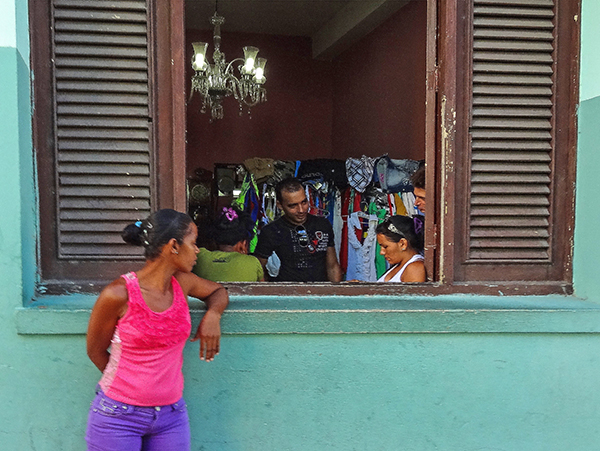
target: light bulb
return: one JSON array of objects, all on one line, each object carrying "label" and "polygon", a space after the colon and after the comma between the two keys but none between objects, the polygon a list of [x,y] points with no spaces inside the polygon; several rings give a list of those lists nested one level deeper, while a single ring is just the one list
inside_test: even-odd
[{"label": "light bulb", "polygon": [[244,68],[246,72],[251,73],[254,67],[254,59],[252,58],[248,58],[246,61]]},{"label": "light bulb", "polygon": [[204,55],[202,54],[196,54],[195,62],[196,66],[196,67],[200,69],[204,67]]},{"label": "light bulb", "polygon": [[259,50],[258,48],[251,46],[247,46],[243,48],[244,54],[245,64],[242,69],[245,74],[252,74],[254,70],[254,66],[256,57]]}]

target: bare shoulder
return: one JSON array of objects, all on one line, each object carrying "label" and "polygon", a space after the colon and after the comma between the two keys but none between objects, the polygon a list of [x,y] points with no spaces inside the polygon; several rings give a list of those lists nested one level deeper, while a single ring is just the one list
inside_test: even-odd
[{"label": "bare shoulder", "polygon": [[111,283],[103,289],[93,307],[90,322],[90,326],[100,324],[108,324],[116,321],[125,315],[128,305],[128,295],[125,281],[121,277]]},{"label": "bare shoulder", "polygon": [[426,273],[425,266],[423,261],[415,261],[407,266],[404,271],[401,277],[402,282],[426,282]]},{"label": "bare shoulder", "polygon": [[127,304],[128,298],[128,294],[127,290],[126,283],[123,278],[118,278],[105,287],[100,294],[97,303],[109,304],[115,307],[123,306]]},{"label": "bare shoulder", "polygon": [[178,282],[186,296],[190,295],[197,298],[202,299],[210,295],[223,286],[219,284],[202,278],[191,272],[177,272],[174,276]]},{"label": "bare shoulder", "polygon": [[177,272],[174,276],[178,282],[185,294],[189,293],[190,288],[203,279],[191,272]]}]

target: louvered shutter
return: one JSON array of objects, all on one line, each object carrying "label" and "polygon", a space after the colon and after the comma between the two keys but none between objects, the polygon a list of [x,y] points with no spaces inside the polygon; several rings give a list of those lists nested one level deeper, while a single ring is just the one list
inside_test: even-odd
[{"label": "louvered shutter", "polygon": [[125,225],[159,208],[185,208],[185,109],[183,49],[184,45],[183,0],[160,2],[153,0],[31,0],[29,4],[33,106],[33,142],[37,164],[39,192],[39,281],[36,289],[41,293],[60,293],[82,291],[96,292],[109,281],[143,263],[143,249],[124,244],[119,234]]},{"label": "louvered shutter", "polygon": [[142,250],[125,244],[119,235],[125,225],[150,213],[151,205],[151,138],[149,103],[149,83],[147,6],[145,0],[121,1],[55,0],[52,5],[53,29],[53,81],[55,93],[55,122],[56,132],[55,149],[57,212],[57,255],[59,259],[122,259],[140,255]]},{"label": "louvered shutter", "polygon": [[[561,280],[568,271],[557,266],[566,264],[568,242],[565,238],[566,227],[556,227],[557,221],[568,223],[566,199],[572,198],[572,188],[565,181],[565,153],[570,152],[560,134],[566,135],[568,127],[565,121],[559,125],[557,117],[558,85],[569,83],[569,66],[559,62],[559,46],[558,14],[563,12],[558,5],[567,3],[560,0],[472,0],[472,53],[468,101],[470,110],[468,136],[470,154],[466,166],[467,194],[465,228],[459,243],[462,259],[456,272],[458,280]],[[571,189],[559,194],[558,189]]]}]

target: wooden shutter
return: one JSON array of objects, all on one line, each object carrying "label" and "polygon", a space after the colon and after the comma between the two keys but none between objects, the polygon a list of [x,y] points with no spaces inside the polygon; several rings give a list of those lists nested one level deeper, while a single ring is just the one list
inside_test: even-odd
[{"label": "wooden shutter", "polygon": [[455,274],[459,280],[522,281],[564,280],[568,278],[569,241],[566,234],[573,234],[563,225],[572,223],[572,207],[568,205],[574,194],[570,180],[574,140],[566,138],[574,129],[563,112],[574,111],[574,103],[563,86],[570,84],[571,62],[564,50],[573,45],[568,12],[559,5],[574,3],[558,0],[471,0],[472,26],[470,64],[467,101],[468,121],[468,157],[459,171],[464,171],[467,193],[464,213],[465,225],[457,241],[458,267]]},{"label": "wooden shutter", "polygon": [[151,156],[149,101],[148,33],[146,0],[122,1],[55,0],[53,5],[54,31],[54,83],[56,103],[56,157],[58,258],[77,259],[129,258],[140,255],[140,249],[125,244],[119,235],[124,226],[132,221],[147,217],[151,208],[150,176]]},{"label": "wooden shutter", "polygon": [[142,248],[125,245],[119,235],[125,225],[159,208],[181,208],[185,203],[185,85],[183,57],[184,51],[183,0],[160,2],[153,0],[30,0],[29,4],[33,98],[33,138],[38,170],[40,222],[40,279],[37,290],[45,293],[81,291],[96,291],[108,281],[143,263]]}]

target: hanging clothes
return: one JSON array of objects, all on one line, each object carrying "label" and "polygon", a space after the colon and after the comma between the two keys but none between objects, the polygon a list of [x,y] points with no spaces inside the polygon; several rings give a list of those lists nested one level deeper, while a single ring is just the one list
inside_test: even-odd
[{"label": "hanging clothes", "polygon": [[[375,238],[375,245],[374,260],[376,275],[376,279],[380,277],[385,273],[388,267],[387,261],[386,261],[384,256],[380,252],[380,245]],[[369,213],[376,216],[378,220],[378,224],[382,223],[390,214],[389,210],[385,208],[382,208],[374,201],[369,204]]]},{"label": "hanging clothes", "polygon": [[377,160],[376,167],[377,178],[382,189],[387,192],[408,192],[413,190],[410,176],[418,169],[420,162],[408,159],[392,159],[386,154],[381,157]]},{"label": "hanging clothes", "polygon": [[397,215],[408,216],[408,214],[405,206],[401,196],[399,193],[394,193],[394,202],[396,209],[396,213]]},{"label": "hanging clothes", "polygon": [[387,197],[388,202],[388,206],[390,213],[391,216],[396,215],[396,207],[393,194],[388,194]]},{"label": "hanging clothes", "polygon": [[340,253],[342,244],[343,236],[343,231],[344,223],[342,215],[342,197],[341,192],[335,188],[334,195],[332,222],[332,226],[334,231],[334,239],[336,254],[339,262],[340,260]]},{"label": "hanging clothes", "polygon": [[263,223],[267,224],[275,220],[277,212],[275,191],[273,187],[265,184],[263,186],[262,200],[263,218]]},{"label": "hanging clothes", "polygon": [[251,173],[247,172],[243,180],[240,196],[234,202],[240,209],[249,213],[254,224],[254,230],[253,228],[254,235],[249,244],[249,253],[254,252],[258,239],[257,235],[261,212],[261,205],[258,188]]},{"label": "hanging clothes", "polygon": [[372,183],[375,163],[375,159],[364,155],[360,158],[348,158],[345,163],[346,167],[346,173],[348,184],[360,192],[364,192],[368,185]]},{"label": "hanging clothes", "polygon": [[[353,212],[348,219],[348,228],[350,229],[348,233],[348,267],[346,275],[346,280],[357,280],[373,282],[377,280],[377,273],[375,265],[376,235],[376,228],[378,224],[378,217],[361,212]],[[362,233],[363,228],[361,219],[368,219],[368,227],[364,241],[361,243],[357,237],[355,231],[358,230]]]},{"label": "hanging clothes", "polygon": [[411,217],[415,216],[416,212],[416,208],[414,204],[415,200],[415,195],[411,192],[403,192],[401,196],[407,212],[407,216]]},{"label": "hanging clothes", "polygon": [[343,272],[347,272],[348,260],[348,230],[347,223],[350,213],[352,198],[353,188],[347,188],[344,192],[342,196],[342,218],[343,222],[342,229],[342,241],[340,246],[339,257],[339,261]]}]

